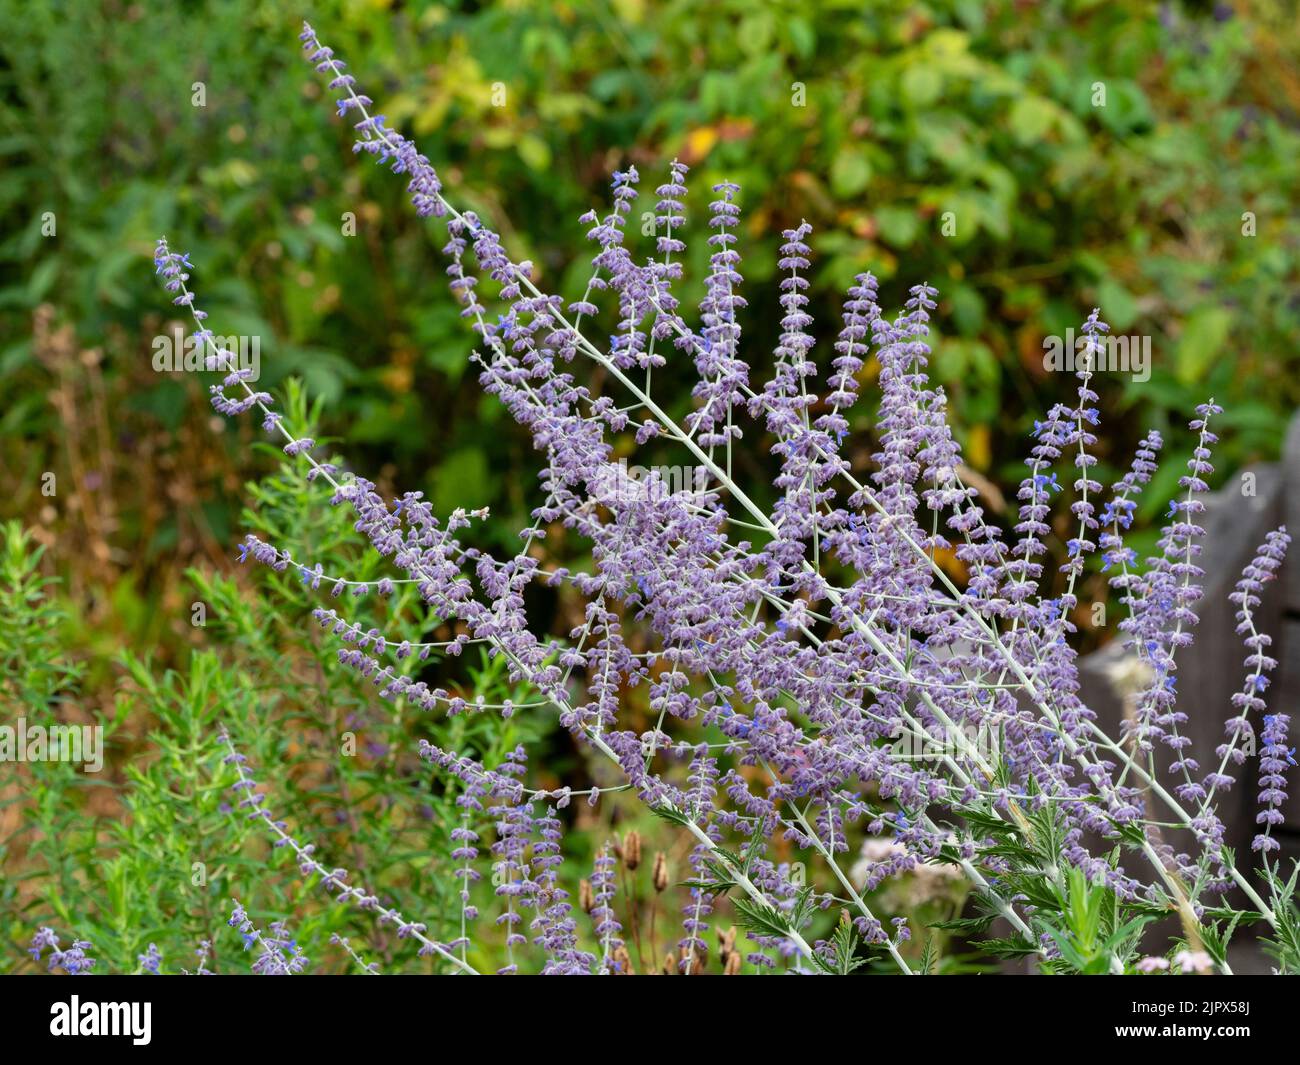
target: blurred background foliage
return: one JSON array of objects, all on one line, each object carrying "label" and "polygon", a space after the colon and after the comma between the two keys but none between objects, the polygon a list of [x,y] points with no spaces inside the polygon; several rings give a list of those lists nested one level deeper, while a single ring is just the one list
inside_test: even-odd
[{"label": "blurred background foliage", "polygon": [[[199,290],[222,333],[261,336],[266,386],[300,374],[359,464],[446,507],[493,504],[504,538],[531,506],[529,446],[466,370],[469,338],[444,287],[438,226],[415,219],[392,176],[349,158],[347,134],[296,48],[297,15],[308,14],[361,77],[392,124],[417,136],[454,196],[502,226],[512,251],[539,264],[542,283],[576,297],[590,255],[576,216],[606,202],[609,171],[634,162],[648,191],[675,156],[693,166],[692,226],[702,222],[708,186],[725,176],[742,183],[750,358],[763,373],[779,313],[772,281],[779,231],[805,217],[816,227],[814,311],[824,333],[837,328],[840,294],[856,271],[875,270],[889,308],[922,279],[942,290],[935,375],[948,387],[970,464],[1003,485],[1016,483],[1028,424],[1072,384],[1042,370],[1043,345],[1099,305],[1116,332],[1152,337],[1153,379],[1108,381],[1107,408],[1130,412],[1111,439],[1121,463],[1139,428],[1181,427],[1194,404],[1212,394],[1227,407],[1222,469],[1271,453],[1298,394],[1293,355],[1300,332],[1295,213],[1300,187],[1300,13],[1284,0],[1245,4],[823,0],[817,3],[508,2],[484,4],[318,3],[300,13],[281,3],[4,3],[0,55],[0,210],[0,383],[7,448],[5,506],[30,519],[40,510],[38,472],[58,468],[64,435],[33,320],[42,302],[92,356],[111,404],[111,431],[81,474],[100,484],[109,465],[138,470],[153,439],[192,475],[204,464],[185,432],[205,382],[151,371],[148,345],[169,320],[147,262],[159,232],[194,255]],[[185,501],[202,514],[142,517],[134,500],[119,507],[112,546],[128,569],[197,541],[193,521],[227,547],[238,502],[211,470]],[[698,227],[689,248],[697,268],[707,253]],[[72,388],[86,387],[81,364],[64,372]],[[356,237],[342,235],[344,212],[356,214]],[[944,212],[955,214],[955,236],[940,235]],[[45,211],[54,212],[56,236],[41,235]],[[232,439],[230,463],[248,464]]]},{"label": "blurred background foliage", "polygon": [[[874,270],[889,310],[923,279],[941,289],[932,371],[951,393],[956,430],[988,499],[1013,500],[1031,420],[1073,390],[1073,378],[1043,371],[1043,339],[1077,325],[1096,304],[1117,333],[1151,337],[1151,380],[1104,379],[1103,475],[1125,464],[1141,431],[1156,426],[1171,436],[1160,484],[1145,499],[1159,512],[1191,448],[1183,429],[1194,405],[1212,394],[1225,408],[1219,475],[1272,456],[1299,398],[1300,13],[1291,1],[901,0],[605,0],[430,4],[321,0],[301,10],[278,0],[0,2],[0,517],[22,521],[56,597],[60,646],[73,649],[79,703],[116,724],[123,750],[150,742],[138,720],[183,723],[192,686],[149,694],[144,678],[186,667],[221,641],[190,623],[195,594],[234,603],[233,544],[258,520],[242,514],[245,480],[278,468],[253,420],[223,421],[206,406],[206,375],[155,373],[150,345],[174,320],[152,272],[152,242],[163,233],[195,260],[197,289],[218,333],[261,337],[262,386],[279,394],[295,376],[318,401],[319,440],[344,439],[347,458],[388,490],[424,489],[437,508],[492,506],[485,539],[510,546],[536,500],[531,445],[467,370],[471,340],[444,285],[440,226],[415,218],[397,178],[352,157],[348,133],[297,48],[298,21],[305,15],[347,60],[392,125],[414,136],[438,168],[452,199],[494,221],[514,255],[537,263],[541,285],[578,297],[591,253],[576,217],[607,202],[609,173],[635,163],[643,179],[637,219],[675,156],[692,166],[686,296],[699,295],[708,186],[727,177],[742,184],[747,354],[761,378],[777,333],[775,262],[780,230],[806,219],[815,226],[812,310],[823,338],[838,328],[841,294],[855,272]],[[854,460],[864,468],[873,449],[870,401],[857,414]],[[293,624],[266,625],[270,648],[302,641]],[[251,609],[302,618],[281,601]]]}]

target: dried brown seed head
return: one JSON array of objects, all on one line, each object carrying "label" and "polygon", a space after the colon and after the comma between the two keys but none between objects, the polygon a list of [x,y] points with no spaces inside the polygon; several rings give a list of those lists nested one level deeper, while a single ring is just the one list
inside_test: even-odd
[{"label": "dried brown seed head", "polygon": [[623,859],[626,866],[629,870],[634,870],[639,867],[641,860],[641,838],[638,831],[634,829],[627,833],[623,843]]},{"label": "dried brown seed head", "polygon": [[658,892],[664,891],[668,885],[669,877],[666,856],[662,851],[656,853],[653,869],[653,888]]}]

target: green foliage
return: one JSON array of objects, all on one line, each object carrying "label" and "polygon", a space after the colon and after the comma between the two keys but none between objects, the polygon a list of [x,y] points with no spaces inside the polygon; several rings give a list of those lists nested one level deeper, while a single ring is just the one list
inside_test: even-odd
[{"label": "green foliage", "polygon": [[1296,901],[1297,881],[1300,876],[1300,863],[1293,860],[1291,875],[1284,878],[1276,868],[1266,872],[1266,879],[1271,889],[1277,926],[1275,935],[1263,941],[1264,949],[1278,962],[1278,969],[1281,973],[1293,975],[1300,974],[1300,908]]},{"label": "green foliage", "polygon": [[60,650],[62,628],[69,618],[66,609],[50,594],[58,580],[42,575],[41,562],[46,550],[34,544],[30,535],[15,521],[0,526],[0,692],[6,711],[43,713],[74,694],[82,672],[80,665],[65,658]]},{"label": "green foliage", "polygon": [[1082,869],[1072,868],[1066,873],[1064,885],[1056,887],[1058,905],[1040,920],[1059,950],[1061,956],[1046,965],[1050,971],[1089,975],[1101,975],[1123,971],[1125,959],[1133,955],[1143,926],[1155,918],[1147,914],[1131,916],[1114,891],[1103,883],[1090,881]]},{"label": "green foliage", "polygon": [[[379,8],[325,0],[311,14],[375,84],[383,113],[423,142],[456,200],[502,223],[513,253],[539,264],[542,282],[575,298],[586,272],[576,216],[606,200],[608,171],[633,160],[642,172],[641,212],[674,154],[695,168],[691,213],[700,218],[709,185],[725,176],[744,185],[749,335],[775,337],[780,308],[759,296],[774,272],[779,229],[806,218],[816,226],[813,313],[833,329],[843,288],[858,270],[878,272],[888,304],[921,277],[941,288],[939,374],[973,466],[1019,479],[1015,447],[1027,422],[1071,384],[1042,370],[1042,337],[1076,325],[1095,303],[1118,331],[1153,337],[1153,379],[1113,383],[1138,428],[1168,427],[1212,393],[1227,409],[1222,469],[1275,452],[1282,419],[1299,398],[1294,368],[1297,170],[1295,12],[1268,2],[1216,22],[1205,5],[1049,0],[1029,7],[956,1],[824,0],[809,5],[582,0]],[[206,306],[227,331],[262,337],[265,385],[300,374],[372,470],[390,461],[401,484],[441,500],[490,502],[503,540],[530,506],[530,486],[498,471],[524,466],[530,448],[467,371],[471,338],[450,300],[429,297],[443,279],[436,232],[415,218],[385,173],[347,167],[344,134],[296,52],[297,14],[267,0],[136,4],[115,17],[86,0],[56,8],[0,1],[0,210],[12,221],[0,246],[0,382],[18,398],[5,421],[39,440],[57,431],[42,405],[28,322],[38,302],[53,301],[88,345],[104,345],[140,407],[165,423],[181,408],[174,381],[147,371],[149,342],[164,324],[146,261],[158,232],[196,254]],[[687,252],[698,269],[708,249],[697,239]],[[53,212],[57,235],[42,236],[44,212]],[[749,352],[762,367],[768,339]]]},{"label": "green foliage", "polygon": [[[0,723],[16,729],[21,720],[39,728],[83,718],[75,704],[82,669],[64,657],[60,645],[69,614],[52,595],[56,581],[40,574],[43,550],[14,522],[0,528]],[[86,814],[87,796],[94,783],[79,765],[66,762],[24,762],[25,779],[20,780],[13,764],[6,761],[0,780],[0,868],[7,874],[0,877],[0,937],[21,937],[25,930],[20,915],[30,904],[31,884],[15,874],[19,861],[39,863],[59,899],[76,899],[80,884],[80,870],[93,843],[94,829]],[[6,948],[0,966],[8,970],[18,952]]]},{"label": "green foliage", "polygon": [[[224,802],[229,782],[214,728],[227,726],[291,827],[444,939],[455,939],[458,907],[448,856],[456,791],[430,779],[412,752],[421,737],[495,761],[538,720],[425,716],[400,703],[380,706],[305,616],[316,602],[292,572],[236,578],[214,566],[242,527],[356,579],[375,579],[381,565],[318,485],[244,427],[226,432],[224,466],[209,470],[200,457],[221,449],[192,415],[199,384],[150,370],[150,342],[169,325],[148,261],[159,232],[195,255],[204,302],[223,331],[262,338],[262,386],[287,394],[286,415],[321,440],[346,428],[351,460],[386,483],[424,491],[437,506],[491,504],[488,538],[507,544],[537,500],[534,483],[506,472],[532,467],[531,446],[468,371],[471,336],[446,297],[437,231],[414,217],[389,174],[350,165],[345,133],[296,51],[297,14],[270,0],[41,5],[0,0],[0,369],[3,507],[48,527],[33,473],[65,466],[70,426],[45,395],[85,361],[54,365],[42,355],[32,316],[47,302],[96,358],[113,415],[74,491],[103,471],[195,478],[195,493],[170,496],[160,518],[140,499],[125,503],[111,548],[127,570],[112,583],[112,631],[95,628],[47,576],[77,565],[74,538],[51,559],[14,523],[5,526],[0,575],[0,705],[11,716],[100,722],[110,746],[102,781],[69,764],[30,764],[0,792],[0,898],[7,965],[41,922],[93,940],[106,968],[130,971],[150,941],[162,947],[168,970],[188,964],[199,938],[216,941],[218,968],[240,968],[224,911],[236,893],[256,918],[301,914],[295,933],[311,957],[349,965],[327,937],[344,931],[381,966],[396,953],[394,937],[330,902]],[[1219,22],[1200,4],[1050,0],[1027,7],[966,0],[670,3],[594,0],[410,6],[321,1],[311,14],[371,82],[384,114],[423,144],[456,200],[498,223],[514,255],[537,263],[542,283],[576,298],[587,273],[576,216],[606,201],[608,171],[634,161],[643,175],[635,222],[674,155],[693,166],[690,215],[702,219],[710,184],[727,177],[743,184],[748,352],[761,376],[780,315],[772,285],[780,229],[806,218],[816,226],[812,310],[823,333],[836,327],[842,290],[861,269],[878,273],[888,305],[921,278],[942,290],[934,371],[948,392],[968,461],[996,481],[1015,482],[1024,424],[1074,383],[1042,371],[1042,338],[1077,324],[1095,302],[1118,332],[1152,337],[1151,381],[1108,380],[1132,422],[1114,440],[1173,425],[1210,393],[1226,406],[1221,471],[1276,452],[1282,421],[1296,404],[1297,270],[1297,17],[1290,5],[1266,0]],[[983,855],[1022,871],[1007,878],[1061,954],[1046,969],[1092,973],[1131,964],[1136,934],[1154,914],[1059,866],[1060,837],[1049,811],[1028,811],[1024,825],[971,816]],[[391,600],[353,603],[359,621],[421,640],[440,626],[404,585]],[[988,937],[999,907],[977,892],[970,916],[930,921],[919,971],[952,971],[939,932]],[[209,618],[182,640],[162,625],[164,595],[182,571]],[[436,663],[464,692],[517,700],[496,661]],[[817,924],[804,897],[792,915],[735,898],[735,910],[757,936]],[[1273,887],[1284,897],[1272,946],[1283,969],[1300,968],[1294,877]],[[721,851],[693,887],[732,896],[748,858]],[[816,964],[856,970],[867,951],[838,923]],[[1221,961],[1242,913],[1208,914],[1202,944]],[[1143,506],[1162,510],[1184,456],[1172,452]],[[993,955],[1038,955],[1038,940],[1018,934],[981,941]],[[241,519],[234,502],[250,469],[270,463]],[[707,247],[697,238],[687,252],[696,292]],[[865,403],[854,425],[868,455],[872,415]],[[1101,479],[1128,454],[1102,454]]]},{"label": "green foliage", "polygon": [[[846,911],[836,926],[830,945],[829,957],[823,954],[816,955],[815,959],[820,968],[829,975],[851,975],[868,963],[866,958],[857,957],[860,939]],[[928,943],[921,962],[920,974],[930,975],[936,960]]]},{"label": "green foliage", "polygon": [[[117,736],[100,782],[69,763],[31,763],[20,767],[24,787],[3,801],[18,808],[17,829],[0,842],[7,869],[24,871],[20,880],[4,880],[5,958],[19,958],[35,928],[45,923],[92,942],[103,970],[132,973],[150,942],[162,949],[166,972],[195,967],[194,949],[204,938],[215,943],[217,971],[245,971],[239,938],[225,926],[233,896],[266,921],[294,913],[294,934],[314,963],[325,970],[347,968],[348,957],[327,942],[332,933],[348,934],[384,967],[399,944],[368,915],[334,902],[317,884],[304,882],[286,850],[276,850],[232,803],[233,768],[223,765],[222,726],[248,758],[273,807],[330,864],[348,867],[358,882],[429,924],[431,934],[448,941],[458,935],[459,911],[449,834],[459,821],[455,788],[434,780],[415,753],[420,738],[497,763],[517,742],[538,740],[538,719],[503,722],[495,715],[428,716],[400,701],[382,705],[367,684],[334,660],[309,614],[308,591],[293,575],[259,571],[256,589],[225,575],[192,570],[201,645],[180,669],[160,670],[149,658],[125,652],[108,736]],[[60,660],[59,631],[65,612],[38,571],[41,553],[15,525],[5,528],[0,590],[5,708],[48,715],[73,695],[78,670]],[[343,509],[328,505],[325,486],[308,485],[296,463],[283,457],[276,474],[249,488],[255,503],[244,519],[260,536],[308,544],[327,568],[368,576],[376,563]],[[389,600],[354,600],[349,611],[361,623],[417,641],[438,619],[420,617],[408,585]],[[498,666],[468,662],[459,670],[467,696],[524,701],[529,693],[511,689]],[[289,387],[285,414],[301,431],[312,431],[302,387]],[[112,801],[94,814],[81,793],[94,786],[112,790]],[[443,665],[444,684],[458,674]],[[415,656],[403,667],[419,670]]]}]

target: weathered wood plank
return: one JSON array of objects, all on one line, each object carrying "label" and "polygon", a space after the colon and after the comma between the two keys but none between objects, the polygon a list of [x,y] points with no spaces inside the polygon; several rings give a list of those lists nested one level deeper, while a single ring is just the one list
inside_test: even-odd
[{"label": "weathered wood plank", "polygon": [[[1292,535],[1300,538],[1300,412],[1296,413],[1290,424],[1284,443],[1281,465],[1284,482],[1284,519]],[[1284,566],[1285,607],[1289,610],[1300,614],[1300,558]]]},{"label": "weathered wood plank", "polygon": [[[1227,598],[1267,532],[1281,524],[1283,505],[1283,477],[1278,467],[1268,466],[1253,467],[1255,495],[1244,497],[1239,476],[1206,499],[1206,510],[1200,522],[1206,533],[1197,563],[1206,573],[1200,582],[1205,592],[1197,608],[1201,620],[1192,632],[1193,644],[1177,652],[1177,708],[1189,716],[1181,734],[1192,740],[1191,754],[1201,766],[1194,780],[1219,766],[1215,750],[1225,739],[1224,725],[1236,712],[1230,699],[1244,684],[1246,650],[1236,632],[1235,607]],[[1080,662],[1081,698],[1098,714],[1098,723],[1114,736],[1123,718],[1123,704],[1113,682],[1114,671],[1125,655],[1118,640]],[[1247,851],[1254,832],[1255,763],[1251,761],[1237,770],[1238,785],[1216,799],[1230,845]],[[1281,587],[1266,589],[1256,624],[1280,643]],[[1183,779],[1168,773],[1172,752],[1162,744],[1157,759],[1162,784],[1170,790]],[[1177,846],[1187,844],[1186,836],[1167,841]],[[1279,698],[1280,682],[1270,690]],[[1117,601],[1111,608],[1123,609]]]},{"label": "weathered wood plank", "polygon": [[[1279,660],[1278,675],[1275,683],[1270,686],[1266,695],[1270,711],[1288,713],[1291,718],[1291,735],[1294,742],[1300,730],[1300,618],[1288,617],[1281,623],[1280,632],[1274,634],[1273,656]],[[1293,770],[1289,777],[1288,800],[1282,808],[1289,826],[1300,832],[1300,770]]]}]

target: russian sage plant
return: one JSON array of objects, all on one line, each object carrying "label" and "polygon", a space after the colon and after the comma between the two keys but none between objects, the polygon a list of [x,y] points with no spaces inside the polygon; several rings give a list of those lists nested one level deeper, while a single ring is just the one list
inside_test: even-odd
[{"label": "russian sage plant", "polygon": [[[520,531],[518,552],[499,557],[472,542],[477,513],[436,514],[418,491],[391,498],[296,431],[215,339],[186,256],[159,240],[155,268],[224,379],[211,393],[219,413],[257,416],[392,568],[376,581],[326,569],[296,544],[249,534],[240,553],[324,596],[404,590],[455,634],[432,643],[357,624],[343,607],[319,604],[312,615],[336,642],[339,661],[369,681],[380,698],[439,715],[547,715],[588,752],[586,776],[542,787],[523,745],[490,759],[422,740],[419,753],[456,794],[455,867],[432,871],[457,886],[459,934],[439,941],[422,921],[321,859],[275,812],[275,789],[257,790],[258,767],[221,731],[223,770],[241,809],[327,891],[373,915],[450,972],[477,973],[475,944],[493,928],[505,936],[501,970],[568,974],[629,972],[628,933],[611,903],[619,862],[637,868],[640,839],[593,841],[587,877],[566,859],[564,832],[574,804],[626,792],[690,842],[678,941],[667,965],[687,973],[704,962],[713,913],[727,905],[746,930],[746,953],[729,932],[720,951],[725,970],[849,973],[872,961],[908,974],[933,970],[933,951],[908,948],[912,934],[963,933],[993,955],[1027,959],[1046,972],[1229,972],[1227,941],[1241,928],[1259,929],[1284,972],[1300,967],[1300,918],[1273,833],[1286,789],[1288,717],[1264,704],[1273,659],[1255,612],[1290,542],[1284,528],[1268,533],[1233,594],[1245,656],[1243,685],[1231,708],[1194,707],[1227,720],[1214,765],[1191,757],[1177,670],[1197,627],[1203,511],[1220,408],[1208,400],[1189,424],[1195,447],[1153,554],[1143,559],[1126,543],[1140,496],[1150,488],[1163,440],[1153,431],[1139,445],[1129,471],[1109,486],[1094,479],[1100,413],[1091,370],[1109,329],[1096,309],[1084,317],[1076,388],[1035,425],[1013,528],[1003,531],[981,507],[946,416],[946,396],[927,377],[936,289],[919,283],[896,315],[882,309],[871,273],[854,279],[830,350],[819,354],[806,304],[812,262],[807,223],[785,231],[773,294],[744,282],[740,187],[716,183],[706,216],[708,265],[697,307],[684,300],[688,167],[674,160],[652,192],[654,247],[634,251],[628,225],[646,196],[636,167],[613,173],[608,206],[581,217],[594,252],[582,297],[571,302],[544,288],[532,263],[514,260],[488,221],[452,202],[428,158],[387,122],[338,56],[306,25],[300,39],[355,135],[354,149],[402,178],[416,212],[440,225],[450,292],[469,328],[481,383],[531,435],[540,463],[532,525]],[[1081,700],[1074,617],[1079,579],[1100,564],[1126,613],[1119,627],[1140,680],[1129,719],[1113,732]],[[926,869],[958,884],[969,911],[924,928],[872,909],[879,888]],[[479,644],[528,698],[491,703],[458,695],[429,664]],[[1229,850],[1215,800],[1253,769],[1256,751],[1261,783],[1255,866]],[[256,971],[294,972],[306,964],[282,922],[261,931],[237,904],[230,920],[257,953]],[[850,418],[870,362],[878,365],[879,409],[870,474],[849,462]],[[582,624],[558,636],[536,631],[527,604],[534,585],[564,586],[585,602]],[[784,315],[768,356],[740,330],[746,301],[776,297]],[[590,546],[590,567],[545,567],[545,540],[559,532]],[[1050,573],[1051,515],[1059,494],[1071,529],[1059,578]],[[1181,930],[1153,944],[1148,925],[1169,915]],[[767,507],[746,470],[773,469]],[[941,551],[961,563],[961,580],[939,563]],[[1175,752],[1168,772],[1157,765],[1162,746]],[[740,452],[762,440],[771,458]],[[689,398],[665,388],[690,378]],[[878,839],[859,859],[852,841]]]}]

